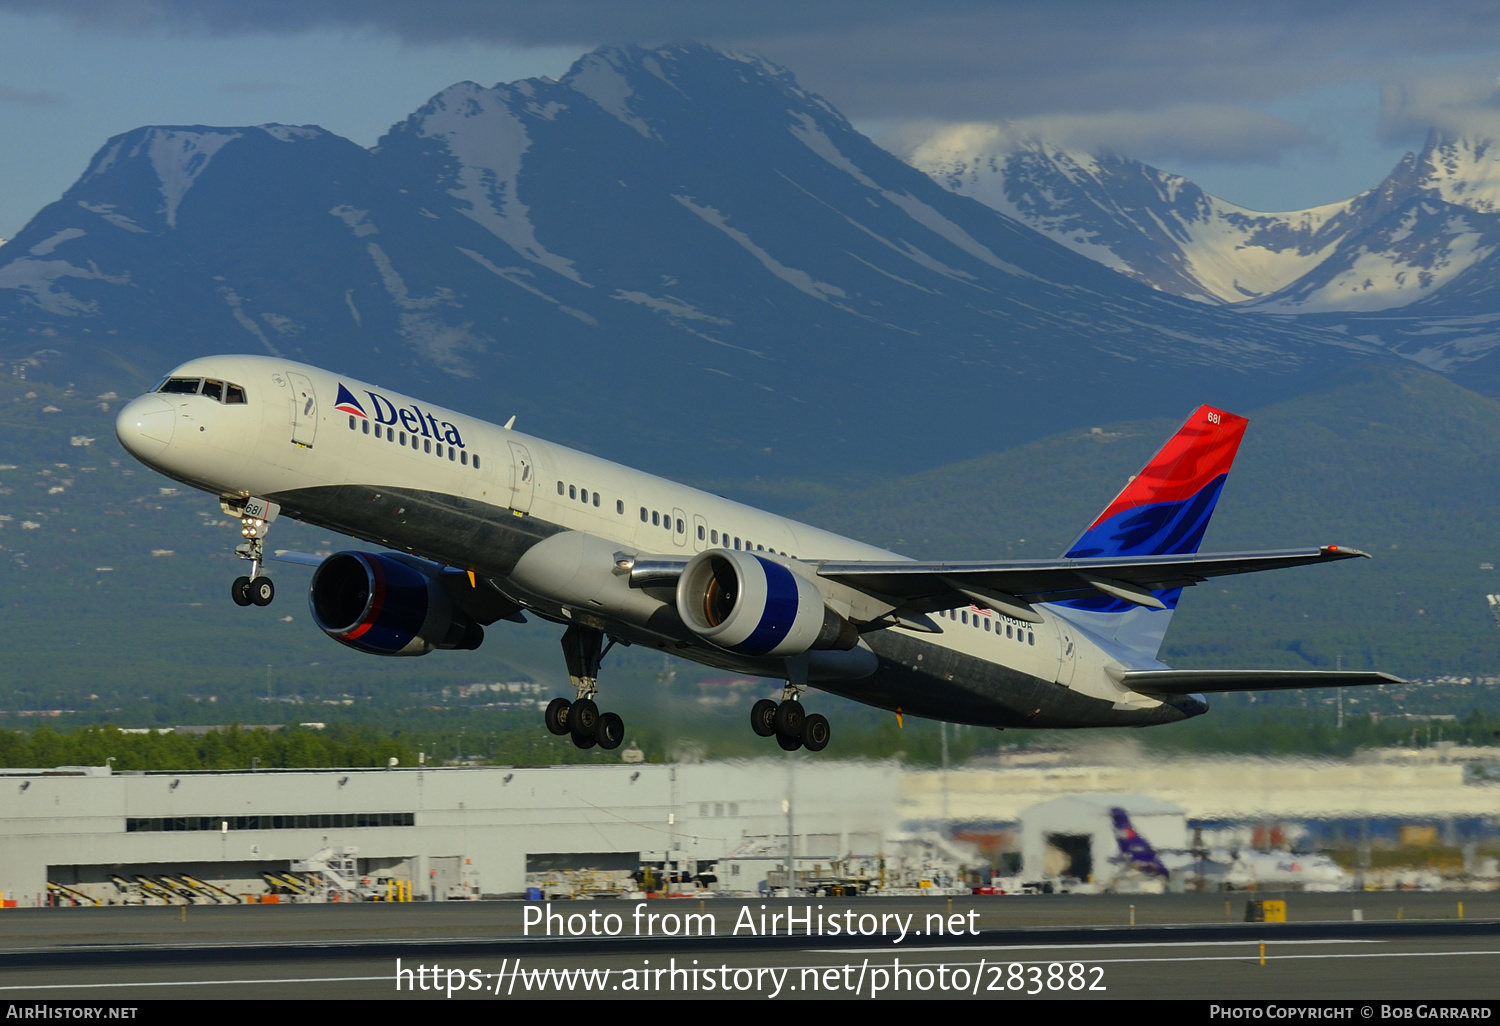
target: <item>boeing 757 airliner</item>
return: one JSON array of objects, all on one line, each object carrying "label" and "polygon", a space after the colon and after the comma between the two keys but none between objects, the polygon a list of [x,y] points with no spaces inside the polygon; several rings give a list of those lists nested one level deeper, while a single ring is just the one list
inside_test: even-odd
[{"label": "boeing 757 airliner", "polygon": [[785,682],[778,698],[754,703],[751,727],[787,749],[823,750],[831,735],[825,716],[806,713],[799,699],[809,686],[902,714],[983,726],[1054,728],[1165,724],[1198,715],[1209,708],[1202,693],[1395,682],[1380,672],[1170,670],[1156,656],[1182,589],[1216,576],[1327,562],[1365,555],[1341,546],[1199,555],[1199,546],[1245,429],[1246,419],[1201,406],[1060,558],[1042,560],[923,563],[551,443],[482,421],[340,375],[265,356],[220,356],[187,362],[119,412],[116,434],[131,454],[162,474],[212,494],[241,522],[249,573],[232,583],[239,605],[267,605],[276,593],[265,567],[265,537],[279,514],[364,540],[384,551],[343,551],[317,562],[309,591],[313,620],[332,639],[367,653],[394,656],[479,647],[487,625],[531,613],[566,627],[561,639],[574,694],[551,701],[545,725],[581,747],[617,748],[625,736],[622,718],[597,707],[600,661],[614,643],[649,645],[707,665]]}]

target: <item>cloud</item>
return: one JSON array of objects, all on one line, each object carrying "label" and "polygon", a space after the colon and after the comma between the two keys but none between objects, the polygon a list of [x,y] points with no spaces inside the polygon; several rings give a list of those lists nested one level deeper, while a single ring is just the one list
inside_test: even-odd
[{"label": "cloud", "polygon": [[1458,66],[1408,69],[1381,82],[1380,135],[1388,143],[1418,146],[1430,127],[1449,134],[1500,139],[1500,59],[1492,58]]},{"label": "cloud", "polygon": [[972,122],[951,124],[913,123],[895,128],[882,142],[888,148],[916,166],[925,167],[1007,153],[1040,142],[1059,149],[1097,153],[1114,153],[1154,163],[1246,163],[1275,165],[1288,150],[1331,145],[1301,127],[1271,115],[1241,107],[1189,104],[1146,112],[1122,112],[1103,115],[1064,115],[1033,117],[1009,122]]},{"label": "cloud", "polygon": [[61,95],[46,91],[27,91],[0,84],[0,103],[7,103],[21,106],[38,107],[46,107],[57,106],[63,103],[64,99]]},{"label": "cloud", "polygon": [[[1299,144],[1289,126],[1249,115],[1307,91],[1345,81],[1376,82],[1394,66],[1431,67],[1500,54],[1500,7],[1491,0],[1443,0],[1417,5],[1405,0],[1263,0],[1254,4],[1203,3],[1199,0],[1005,0],[817,0],[653,0],[647,3],[612,0],[83,0],[0,0],[0,11],[66,18],[90,32],[171,32],[190,35],[287,34],[329,30],[386,34],[412,45],[496,44],[535,47],[698,41],[757,52],[794,70],[804,86],[822,94],[852,118],[1023,123],[1038,118],[1139,115],[1135,130],[1170,152],[1191,152],[1195,140],[1160,123],[1166,111],[1235,110],[1234,122],[1253,134],[1245,148],[1254,160]],[[1209,121],[1196,126],[1205,152],[1231,154],[1235,145]]]}]

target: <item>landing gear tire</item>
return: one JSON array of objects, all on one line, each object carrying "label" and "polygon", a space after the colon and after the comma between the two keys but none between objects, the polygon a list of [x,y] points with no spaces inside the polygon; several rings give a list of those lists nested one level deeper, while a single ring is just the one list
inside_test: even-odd
[{"label": "landing gear tire", "polygon": [[581,732],[591,736],[595,734],[600,716],[596,704],[590,699],[585,698],[572,703],[571,711],[569,717],[569,729],[576,734]]},{"label": "landing gear tire", "polygon": [[759,737],[772,737],[776,732],[776,722],[777,703],[769,699],[763,699],[755,702],[750,713],[752,729]]},{"label": "landing gear tire", "polygon": [[820,714],[811,714],[806,717],[803,724],[801,735],[802,744],[810,751],[815,752],[823,750],[829,742],[831,733],[829,724],[826,718]]},{"label": "landing gear tire", "polygon": [[805,713],[801,703],[794,700],[786,700],[777,706],[774,719],[774,727],[778,738],[782,736],[800,739],[805,718]]},{"label": "landing gear tire", "polygon": [[248,593],[251,600],[257,606],[267,606],[273,601],[275,594],[274,585],[270,578],[260,577],[249,581]]},{"label": "landing gear tire", "polygon": [[574,744],[581,749],[593,748],[597,741],[597,732],[600,716],[596,704],[590,699],[584,698],[573,703],[568,717],[570,730]]},{"label": "landing gear tire", "polygon": [[231,587],[231,594],[234,602],[238,605],[244,607],[252,604],[252,599],[250,593],[250,577],[242,576],[235,579]]},{"label": "landing gear tire", "polygon": [[778,733],[776,736],[777,743],[782,749],[789,752],[797,750],[803,746],[803,740],[799,737],[786,735]]},{"label": "landing gear tire", "polygon": [[570,719],[572,704],[569,700],[559,697],[552,700],[547,707],[544,718],[548,730],[553,734],[559,736],[570,734]]},{"label": "landing gear tire", "polygon": [[599,746],[606,750],[612,750],[616,748],[622,743],[624,735],[624,724],[622,718],[611,712],[599,716],[594,736]]}]

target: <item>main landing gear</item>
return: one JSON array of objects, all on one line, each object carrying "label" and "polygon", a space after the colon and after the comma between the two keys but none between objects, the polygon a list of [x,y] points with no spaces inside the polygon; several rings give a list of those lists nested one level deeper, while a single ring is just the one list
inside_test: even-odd
[{"label": "main landing gear", "polygon": [[814,752],[823,750],[830,741],[830,727],[826,718],[820,714],[806,714],[799,700],[801,687],[788,683],[783,691],[783,699],[780,703],[767,699],[758,700],[751,709],[751,725],[756,734],[763,737],[774,736],[782,750],[793,751],[803,747]]},{"label": "main landing gear", "polygon": [[241,533],[244,540],[235,550],[238,556],[251,562],[250,575],[237,577],[231,585],[231,597],[238,606],[267,606],[273,601],[275,594],[274,584],[270,578],[262,575],[264,556],[264,540],[269,530],[270,521],[250,515],[243,509],[236,511],[225,505],[226,511],[239,516],[242,525]]},{"label": "main landing gear", "polygon": [[617,642],[612,637],[605,647],[603,631],[575,624],[568,627],[561,638],[570,678],[576,689],[575,699],[555,698],[548,706],[545,715],[546,726],[555,735],[571,735],[574,744],[582,750],[596,746],[608,750],[616,749],[624,740],[624,724],[621,717],[611,712],[600,713],[595,700],[599,668],[604,655]]}]

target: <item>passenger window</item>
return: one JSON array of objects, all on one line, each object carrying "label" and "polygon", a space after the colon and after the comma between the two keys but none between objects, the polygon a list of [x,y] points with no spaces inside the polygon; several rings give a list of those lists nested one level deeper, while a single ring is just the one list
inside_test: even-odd
[{"label": "passenger window", "polygon": [[1034,646],[1034,634],[1028,630],[1027,635],[1027,643]]},{"label": "passenger window", "polygon": [[719,538],[717,530],[713,530],[710,532],[711,536],[711,544],[718,545],[719,541]]},{"label": "passenger window", "polygon": [[557,492],[560,496],[564,494],[565,489],[563,481],[557,481]]},{"label": "passenger window", "polygon": [[480,458],[478,454],[474,455],[472,460],[472,464],[475,469],[478,469],[480,465]]},{"label": "passenger window", "polygon": [[356,430],[356,416],[350,415],[348,419],[349,421],[349,430]]},{"label": "passenger window", "polygon": [[672,527],[670,514],[664,513],[662,515],[662,527],[670,532]]},{"label": "passenger window", "polygon": [[739,550],[741,547],[741,541],[739,537],[735,537],[733,545],[734,549]]},{"label": "passenger window", "polygon": [[985,617],[983,624],[984,630],[989,633],[991,629],[991,623],[989,619]]},{"label": "passenger window", "polygon": [[424,452],[429,453],[431,452],[431,443],[430,439],[423,439],[423,448]]},{"label": "passenger window", "polygon": [[580,498],[583,503],[587,504],[589,500],[589,493],[586,488],[580,490]]},{"label": "passenger window", "polygon": [[362,420],[361,423],[362,433],[368,435],[370,432],[370,422],[367,420]]},{"label": "passenger window", "polygon": [[600,498],[599,493],[595,491],[592,497],[592,503],[594,507],[598,508],[600,505]]},{"label": "passenger window", "polygon": [[967,624],[968,622],[968,616],[967,611],[962,611],[960,614],[960,618],[962,623]]},{"label": "passenger window", "polygon": [[660,522],[659,511],[652,511],[651,516],[651,521],[653,526],[658,526]]},{"label": "passenger window", "polygon": [[706,534],[705,528],[701,525],[697,525],[697,536],[700,541],[705,540]]},{"label": "passenger window", "polygon": [[572,485],[568,485],[568,497],[571,499],[576,499],[577,496],[576,491],[576,487]]},{"label": "passenger window", "polygon": [[222,403],[223,389],[223,384],[220,380],[206,379],[202,390],[202,394]]},{"label": "passenger window", "polygon": [[437,443],[435,447],[435,453],[440,459],[444,454],[443,447],[441,443]]},{"label": "passenger window", "polygon": [[456,455],[454,447],[450,446],[449,447],[447,452],[447,456],[450,461],[455,461]]},{"label": "passenger window", "polygon": [[466,450],[461,452],[460,457],[460,461],[462,465],[468,465],[468,455]]},{"label": "passenger window", "polygon": [[617,505],[617,515],[623,515],[624,511],[624,505],[623,500],[617,500],[616,507]]},{"label": "passenger window", "polygon": [[685,533],[685,523],[680,517],[676,521],[676,533]]},{"label": "passenger window", "polygon": [[226,385],[225,404],[245,404],[247,401],[244,389],[240,386],[233,384]]},{"label": "passenger window", "polygon": [[646,507],[640,507],[640,519],[642,523],[646,523],[648,518]]},{"label": "passenger window", "polygon": [[399,432],[398,439],[399,437],[399,445],[406,446],[407,442],[407,438],[405,432]]}]

